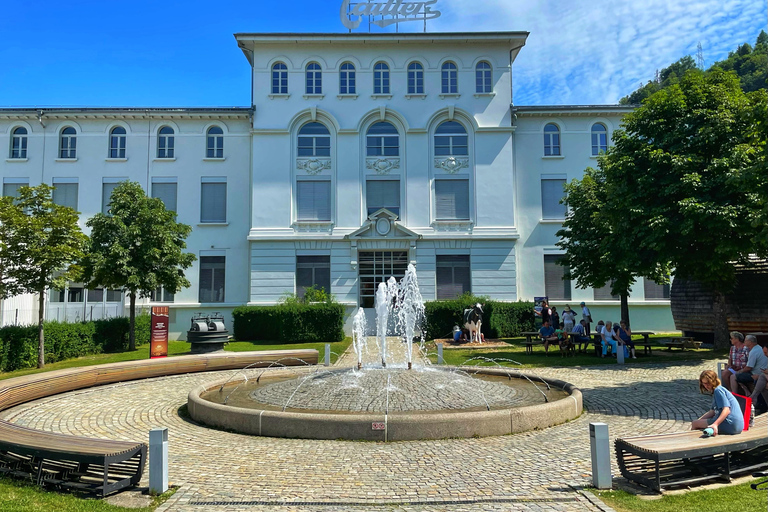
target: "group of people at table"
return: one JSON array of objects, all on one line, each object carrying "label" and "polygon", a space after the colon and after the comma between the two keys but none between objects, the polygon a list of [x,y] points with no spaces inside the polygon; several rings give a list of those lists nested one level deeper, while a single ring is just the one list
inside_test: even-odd
[{"label": "group of people at table", "polygon": [[[555,306],[550,307],[547,302],[543,301],[540,308],[535,309],[535,314],[541,317],[542,323],[539,334],[544,343],[545,352],[547,353],[550,345],[558,345],[562,350],[571,348],[571,335],[574,342],[588,344],[590,340],[590,326],[592,319],[589,309],[584,302],[579,303],[582,309],[581,319],[577,324],[575,320],[577,313],[566,304],[562,314],[562,320]],[[600,320],[596,327],[596,335],[600,336],[602,348],[602,357],[607,357],[607,347],[611,347],[611,356],[615,358],[619,347],[623,347],[625,357],[631,357],[636,359],[635,346],[631,338],[632,334],[625,321],[614,323],[610,321],[604,322]]]}]

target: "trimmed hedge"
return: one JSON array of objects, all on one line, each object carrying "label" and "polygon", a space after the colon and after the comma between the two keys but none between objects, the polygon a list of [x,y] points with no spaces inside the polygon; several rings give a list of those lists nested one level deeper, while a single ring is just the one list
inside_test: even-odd
[{"label": "trimmed hedge", "polygon": [[[51,363],[97,353],[122,351],[128,348],[129,319],[124,316],[110,319],[79,323],[63,323],[55,321],[44,322],[44,328],[46,363]],[[0,370],[5,371],[37,367],[38,359],[38,326],[8,326],[0,328]],[[136,315],[136,345],[139,346],[149,341],[150,333],[150,317],[146,315]]]},{"label": "trimmed hedge", "polygon": [[432,301],[425,303],[425,312],[426,318],[425,335],[426,339],[445,338],[451,337],[453,328],[456,324],[463,328],[463,311],[468,308],[472,308],[478,302],[483,304],[483,321],[481,329],[486,338],[499,338],[519,336],[521,332],[534,330],[534,323],[533,302],[506,302],[492,301],[482,297],[463,296],[457,299],[451,300]]},{"label": "trimmed hedge", "polygon": [[233,333],[236,340],[243,341],[275,341],[283,343],[301,343],[334,342],[342,340],[344,336],[343,327],[345,311],[343,305],[336,303],[318,303],[314,304],[286,303],[273,306],[248,306],[235,308],[233,312]]}]

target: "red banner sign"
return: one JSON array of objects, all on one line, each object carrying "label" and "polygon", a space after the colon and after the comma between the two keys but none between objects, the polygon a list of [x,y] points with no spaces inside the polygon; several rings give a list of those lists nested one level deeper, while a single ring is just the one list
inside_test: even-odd
[{"label": "red banner sign", "polygon": [[151,329],[150,352],[150,358],[167,357],[168,353],[168,340],[169,306],[153,306],[151,309]]}]

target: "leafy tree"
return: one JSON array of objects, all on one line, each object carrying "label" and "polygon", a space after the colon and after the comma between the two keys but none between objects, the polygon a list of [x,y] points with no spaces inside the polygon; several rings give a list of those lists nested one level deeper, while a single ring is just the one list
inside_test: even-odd
[{"label": "leafy tree", "polygon": [[52,187],[44,183],[35,187],[20,187],[18,198],[4,197],[0,199],[0,298],[6,298],[25,293],[34,293],[38,295],[38,368],[45,366],[44,326],[45,290],[52,288],[63,288],[68,280],[74,280],[77,276],[77,268],[73,263],[81,258],[87,238],[81,231],[78,222],[78,212],[71,208],[55,204],[51,197]]},{"label": "leafy tree", "polygon": [[735,280],[734,262],[749,265],[748,255],[768,256],[768,240],[766,236],[766,140],[768,112],[768,92],[761,90],[746,94],[742,91],[736,74],[715,69],[705,75],[688,72],[680,82],[656,93],[623,119],[623,129],[613,132],[614,145],[598,163],[604,173],[609,205],[624,204],[623,215],[616,215],[614,206],[610,206],[612,227],[635,244],[639,251],[659,262],[671,264],[677,277],[695,280],[709,286],[715,293],[715,344],[726,348],[728,341],[724,294],[732,288]]},{"label": "leafy tree", "polygon": [[147,297],[160,286],[172,294],[190,285],[184,274],[184,270],[190,267],[196,258],[193,254],[182,252],[186,247],[185,239],[191,231],[190,226],[176,222],[176,213],[167,210],[160,199],[147,197],[140,184],[127,181],[119,184],[111,193],[109,214],[100,213],[88,220],[87,225],[92,230],[87,254],[83,262],[83,273],[89,284],[127,290],[130,300],[130,323],[129,350],[135,350],[135,306],[137,297]]},{"label": "leafy tree", "polygon": [[571,208],[561,230],[556,233],[560,239],[556,245],[567,252],[559,262],[568,268],[566,278],[574,279],[580,288],[599,288],[610,282],[612,294],[621,296],[621,320],[630,325],[628,303],[629,291],[639,275],[660,282],[667,281],[669,274],[669,265],[658,262],[655,255],[639,248],[634,240],[618,228],[617,217],[623,216],[626,206],[621,197],[614,197],[604,174],[599,165],[598,169],[588,168],[581,180],[576,179],[565,185],[565,196],[562,202],[567,203]]}]

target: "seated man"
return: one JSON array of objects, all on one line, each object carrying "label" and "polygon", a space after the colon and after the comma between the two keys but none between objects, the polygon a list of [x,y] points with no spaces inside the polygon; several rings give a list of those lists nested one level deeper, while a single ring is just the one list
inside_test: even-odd
[{"label": "seated man", "polygon": [[586,321],[582,319],[579,323],[574,326],[572,333],[574,336],[574,341],[579,344],[585,344],[585,351],[589,345],[590,339],[586,332]]},{"label": "seated man", "polygon": [[558,343],[558,338],[554,330],[549,324],[549,320],[545,320],[539,332],[540,336],[544,343],[545,352],[548,352],[548,348],[551,343]]},{"label": "seated man", "polygon": [[749,350],[749,352],[746,366],[731,376],[731,389],[738,394],[739,388],[738,384],[744,384],[751,393],[753,387],[763,370],[768,369],[768,357],[764,354],[761,346],[757,344],[756,336],[751,335],[747,335],[744,341]]},{"label": "seated man", "polygon": [[720,378],[723,386],[733,392],[738,392],[738,389],[731,389],[731,376],[735,374],[746,366],[747,358],[749,350],[744,343],[744,335],[737,331],[730,332],[730,340],[731,344],[728,361],[721,373]]}]

